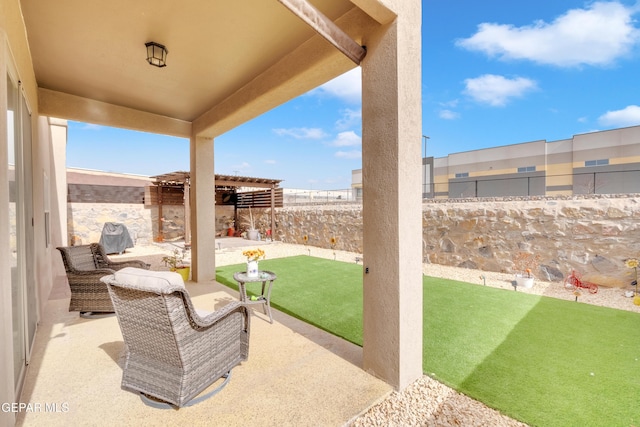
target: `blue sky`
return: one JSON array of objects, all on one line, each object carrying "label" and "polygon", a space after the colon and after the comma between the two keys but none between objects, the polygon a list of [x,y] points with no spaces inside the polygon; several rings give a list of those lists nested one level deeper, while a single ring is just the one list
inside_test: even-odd
[{"label": "blue sky", "polygon": [[[423,0],[422,57],[423,134],[429,136],[427,151],[429,156],[442,157],[450,153],[537,140],[556,141],[578,134],[640,124],[640,2],[628,0],[610,1],[576,1],[572,0],[529,2],[506,0]],[[351,170],[361,168],[361,109],[360,72],[358,68],[215,139],[215,173],[282,179],[284,188],[323,189],[343,189],[351,187]],[[145,175],[153,175],[189,169],[189,140],[69,122],[66,166]],[[106,145],[123,156],[95,156]]]}]

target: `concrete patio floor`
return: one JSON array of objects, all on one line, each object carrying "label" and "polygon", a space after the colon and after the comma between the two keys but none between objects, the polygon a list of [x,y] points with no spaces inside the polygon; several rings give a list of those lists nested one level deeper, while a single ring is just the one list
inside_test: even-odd
[{"label": "concrete patio floor", "polygon": [[[53,289],[44,317],[41,321],[20,402],[41,405],[42,411],[23,412],[18,415],[18,426],[91,426],[113,425],[160,426],[181,424],[196,425],[244,426],[249,425],[274,426],[292,425],[335,426],[344,425],[374,404],[383,399],[392,391],[391,386],[361,370],[362,349],[273,309],[274,323],[270,324],[259,308],[252,317],[249,359],[233,369],[230,382],[220,393],[194,406],[180,409],[157,409],[146,406],[135,393],[121,388],[123,342],[116,316],[92,319],[80,318],[77,312],[68,312],[68,296],[64,289]],[[187,288],[196,307],[212,311],[238,298],[236,292],[215,282],[205,284],[188,283]],[[55,405],[59,412],[44,411],[45,405],[50,409]]]}]

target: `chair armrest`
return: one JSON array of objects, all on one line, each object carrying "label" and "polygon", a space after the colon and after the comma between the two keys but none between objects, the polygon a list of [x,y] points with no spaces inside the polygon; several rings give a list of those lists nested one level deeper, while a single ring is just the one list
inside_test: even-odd
[{"label": "chair armrest", "polygon": [[115,273],[115,270],[111,269],[98,269],[96,270],[73,270],[73,271],[68,274],[70,274],[74,276],[87,276],[85,277],[96,276],[101,277],[106,275],[110,275]]},{"label": "chair armrest", "polygon": [[198,315],[189,297],[183,299],[189,307],[189,311],[191,314],[191,320],[196,328],[208,328],[230,315],[236,312],[243,314],[245,326],[244,329],[248,332],[250,325],[250,313],[246,305],[238,301],[234,301],[204,317]]},{"label": "chair armrest", "polygon": [[115,270],[119,270],[126,267],[134,267],[149,270],[150,265],[140,260],[128,260],[130,261],[113,262],[109,262],[107,265],[108,268]]}]

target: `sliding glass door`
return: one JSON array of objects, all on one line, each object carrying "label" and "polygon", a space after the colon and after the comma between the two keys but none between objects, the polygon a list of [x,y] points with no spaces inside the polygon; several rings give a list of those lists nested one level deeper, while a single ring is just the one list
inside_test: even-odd
[{"label": "sliding glass door", "polygon": [[28,365],[30,357],[30,352],[34,340],[38,317],[35,264],[35,252],[33,186],[31,112],[27,104],[25,96],[21,93],[20,100],[21,116],[20,114],[21,132],[20,142],[22,147],[22,167],[23,173],[21,178],[24,183],[20,186],[23,190],[22,198],[24,225],[23,235],[24,249],[24,270],[25,278],[23,285],[25,292],[25,305],[26,311],[24,319],[27,349],[26,360]]},{"label": "sliding glass door", "polygon": [[14,368],[14,386],[17,394],[20,390],[25,370],[28,363],[37,323],[37,297],[33,259],[34,259],[33,212],[31,168],[31,122],[30,113],[25,99],[20,90],[18,80],[9,73],[7,77],[7,136],[9,203],[8,209],[9,217],[12,314]]},{"label": "sliding glass door", "polygon": [[20,205],[18,201],[21,190],[19,177],[22,171],[17,160],[18,156],[16,149],[19,145],[20,126],[19,121],[19,89],[17,83],[7,74],[7,85],[8,161],[8,177],[10,196],[9,201],[11,268],[12,310],[14,373],[14,386],[19,386],[26,362],[26,345],[24,323],[24,288],[22,284],[24,280],[21,270],[21,258],[20,231],[22,227],[20,219],[22,214]]}]

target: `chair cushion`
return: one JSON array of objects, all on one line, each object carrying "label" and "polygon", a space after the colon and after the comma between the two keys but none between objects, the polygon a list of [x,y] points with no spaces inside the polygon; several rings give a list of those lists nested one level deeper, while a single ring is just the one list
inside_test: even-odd
[{"label": "chair cushion", "polygon": [[185,289],[184,281],[179,273],[167,271],[154,271],[131,267],[126,267],[115,272],[112,277],[115,282],[122,285],[129,285],[141,290],[160,291],[167,291],[177,287]]}]

